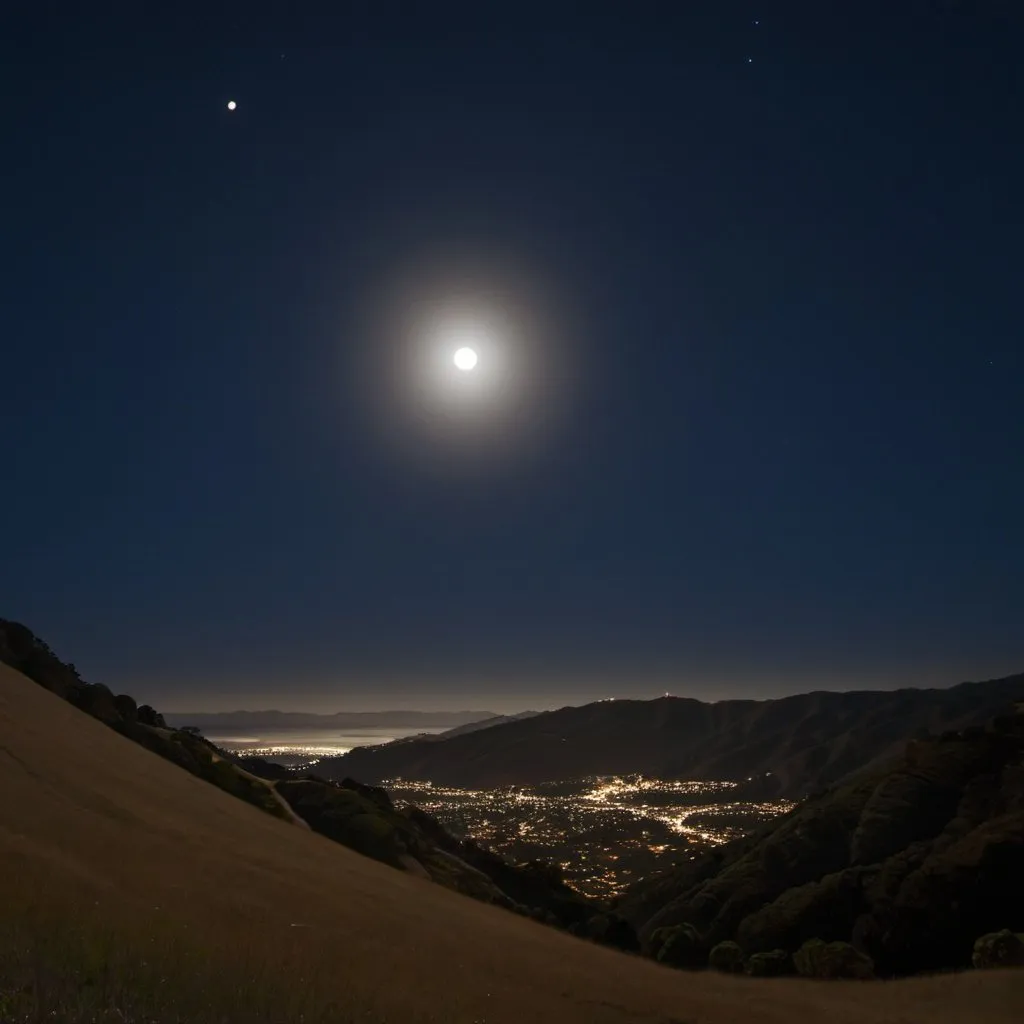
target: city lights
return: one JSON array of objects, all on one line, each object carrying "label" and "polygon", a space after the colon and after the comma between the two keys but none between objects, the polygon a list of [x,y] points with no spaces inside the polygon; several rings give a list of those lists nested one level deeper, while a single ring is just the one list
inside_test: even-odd
[{"label": "city lights", "polygon": [[540,858],[560,865],[567,883],[587,896],[606,898],[618,895],[639,878],[746,833],[793,806],[789,801],[756,801],[729,799],[740,784],[729,781],[673,781],[633,775],[588,778],[540,785],[473,790],[445,786],[425,781],[390,779],[383,783],[398,804],[412,804],[433,815],[460,837],[473,839],[516,862]]}]

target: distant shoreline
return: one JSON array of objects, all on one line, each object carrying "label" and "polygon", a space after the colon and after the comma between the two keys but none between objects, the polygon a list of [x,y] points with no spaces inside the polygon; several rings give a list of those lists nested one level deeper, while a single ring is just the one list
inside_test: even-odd
[{"label": "distant shoreline", "polygon": [[340,712],[329,714],[262,710],[256,711],[202,712],[165,712],[164,717],[170,727],[194,726],[205,732],[217,730],[223,733],[238,732],[244,734],[265,729],[312,729],[330,731],[342,729],[386,728],[413,730],[445,729],[500,717],[496,712],[475,710],[427,712],[412,710],[357,712]]}]

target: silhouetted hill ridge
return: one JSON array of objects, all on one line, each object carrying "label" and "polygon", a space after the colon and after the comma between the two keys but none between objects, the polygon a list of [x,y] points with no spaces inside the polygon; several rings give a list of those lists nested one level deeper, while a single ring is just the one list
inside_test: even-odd
[{"label": "silhouetted hill ridge", "polygon": [[324,759],[317,767],[327,778],[347,775],[371,783],[393,778],[428,779],[439,784],[479,787],[537,783],[588,776],[641,773],[664,778],[700,778],[735,780],[770,774],[770,793],[797,798],[833,783],[876,760],[897,754],[908,737],[981,724],[1016,701],[1024,700],[1024,673],[996,680],[965,683],[946,689],[904,689],[892,691],[813,692],[766,701],[736,700],[707,703],[689,698],[665,697],[649,701],[617,700],[561,709],[524,720],[497,724],[483,731],[450,737],[445,743],[410,741],[399,745],[356,749],[341,757]]}]

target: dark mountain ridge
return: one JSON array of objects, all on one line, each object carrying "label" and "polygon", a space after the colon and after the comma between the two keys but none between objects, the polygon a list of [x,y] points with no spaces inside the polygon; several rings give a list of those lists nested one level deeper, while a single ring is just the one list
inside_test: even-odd
[{"label": "dark mountain ridge", "polygon": [[603,701],[579,707],[569,707],[437,742],[410,741],[397,745],[355,749],[342,757],[322,759],[317,770],[330,779],[350,776],[372,784],[393,778],[424,779],[440,784],[473,787],[531,784],[589,776],[642,773],[663,778],[739,780],[766,775],[766,795],[800,797],[836,782],[872,762],[898,754],[907,738],[982,724],[1014,702],[1024,700],[1024,673],[998,680],[964,683],[945,689],[905,689],[893,691],[815,692],[766,701],[736,700],[708,703],[686,698],[665,697],[649,701]]},{"label": "dark mountain ridge", "polygon": [[362,744],[361,749],[389,746],[414,742],[442,742],[457,736],[492,728],[496,726],[537,716],[544,713],[528,710],[523,712],[511,715],[497,715],[482,720],[469,722],[440,732],[432,733],[423,732],[401,737],[378,744]]},{"label": "dark mountain ridge", "polygon": [[434,734],[429,738],[437,740],[447,740],[459,735],[465,734],[507,723],[524,720],[536,717],[544,712],[529,710],[507,715],[497,715],[492,717],[455,726],[440,733]]}]

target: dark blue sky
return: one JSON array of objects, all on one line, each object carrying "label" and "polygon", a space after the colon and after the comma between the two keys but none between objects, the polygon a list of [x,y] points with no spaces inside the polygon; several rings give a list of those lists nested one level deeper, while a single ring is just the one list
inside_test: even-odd
[{"label": "dark blue sky", "polygon": [[[229,19],[88,13],[12,21],[2,46],[5,151],[3,312],[0,614],[25,621],[89,677],[171,709],[267,705],[316,709],[473,705],[501,710],[627,695],[764,696],[807,689],[952,683],[1024,669],[1024,316],[1022,306],[1024,15],[1010,2],[707,3],[649,5],[324,4]],[[407,400],[412,367],[394,332],[415,332],[418,309],[454,299],[503,315],[502,355],[526,383],[518,406],[469,421]]]}]

